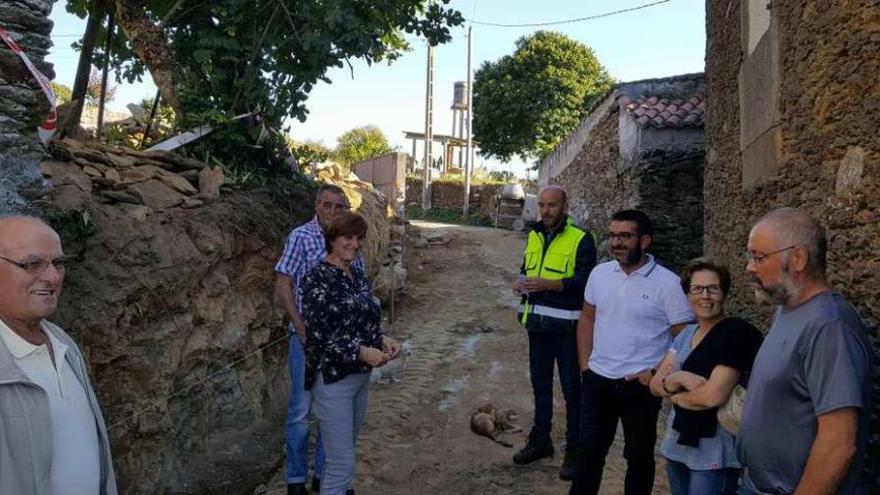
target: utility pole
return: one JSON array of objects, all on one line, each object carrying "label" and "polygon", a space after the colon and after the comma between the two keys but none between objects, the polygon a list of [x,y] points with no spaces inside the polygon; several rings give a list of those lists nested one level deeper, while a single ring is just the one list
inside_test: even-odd
[{"label": "utility pole", "polygon": [[422,202],[422,210],[429,210],[431,207],[431,199],[430,168],[432,164],[433,118],[433,47],[428,40],[427,55],[426,108],[425,113],[425,137],[424,160],[423,179]]},{"label": "utility pole", "polygon": [[473,40],[472,26],[469,26],[468,31],[467,71],[467,136],[465,170],[465,185],[464,190],[463,213],[464,217],[467,217],[469,212],[469,201],[471,181],[471,176],[473,165],[473,157],[474,153],[472,139],[472,125],[473,85],[471,65],[472,57],[472,38]]}]

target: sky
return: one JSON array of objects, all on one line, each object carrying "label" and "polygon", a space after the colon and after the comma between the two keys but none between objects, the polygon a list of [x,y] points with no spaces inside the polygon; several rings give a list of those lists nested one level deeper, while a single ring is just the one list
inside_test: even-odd
[{"label": "sky", "polygon": [[[452,30],[453,40],[434,49],[434,133],[450,134],[452,127],[452,105],[454,82],[467,79],[467,26],[473,25],[472,68],[475,72],[484,61],[494,61],[513,52],[517,39],[540,30],[558,31],[591,47],[599,60],[616,80],[629,81],[703,71],[705,48],[705,0],[669,0],[643,9],[601,18],[540,27],[493,27],[469,22]],[[306,123],[290,120],[291,133],[297,141],[314,140],[332,148],[341,134],[352,128],[373,124],[382,129],[392,145],[409,154],[412,143],[404,138],[404,131],[425,132],[426,43],[411,37],[412,50],[392,65],[381,63],[370,66],[359,60],[352,60],[353,68],[330,69],[327,74],[332,83],[318,83],[306,103],[309,113]],[[467,20],[506,24],[542,23],[574,19],[650,4],[659,0],[547,0],[535,1],[513,0],[451,0],[450,6],[460,11]],[[54,46],[47,60],[55,65],[56,80],[71,87],[79,54],[69,46],[81,36],[86,22],[64,11],[64,2],[58,2],[50,18],[56,23],[52,35]],[[150,80],[137,84],[120,84],[115,100],[107,108],[121,110],[128,103],[154,96],[156,90]],[[503,163],[477,155],[475,164],[493,170],[508,170],[522,177],[526,175],[527,164],[518,159]]]}]

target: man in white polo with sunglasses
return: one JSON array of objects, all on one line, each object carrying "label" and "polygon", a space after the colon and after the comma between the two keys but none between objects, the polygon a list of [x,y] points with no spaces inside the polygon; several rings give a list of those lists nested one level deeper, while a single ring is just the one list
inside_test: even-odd
[{"label": "man in white polo with sunglasses", "polygon": [[65,273],[65,265],[60,238],[54,230],[37,218],[11,216],[0,218],[0,494],[57,495],[115,495],[117,491],[105,424],[87,374],[87,368],[75,343],[62,329],[46,320],[56,310]]}]

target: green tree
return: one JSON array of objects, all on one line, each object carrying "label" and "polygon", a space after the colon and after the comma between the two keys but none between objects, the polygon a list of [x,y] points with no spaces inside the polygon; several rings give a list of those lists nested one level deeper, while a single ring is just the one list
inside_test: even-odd
[{"label": "green tree", "polygon": [[348,165],[365,160],[386,154],[392,151],[387,139],[380,129],[377,126],[371,125],[350,129],[338,138],[334,158],[341,163]]},{"label": "green tree", "polygon": [[576,129],[593,104],[613,86],[613,80],[589,47],[560,33],[541,31],[517,40],[515,52],[494,62],[486,61],[476,72],[474,82],[474,139],[480,142],[481,155],[507,161],[517,154],[524,160],[545,158],[569,134]]},{"label": "green tree", "polygon": [[[260,116],[226,126],[199,143],[209,146],[212,154],[241,162],[244,148],[255,154],[259,148],[281,150],[285,146],[283,135],[268,132],[270,144],[266,141],[267,129],[281,130],[283,120],[292,116],[303,122],[307,115],[305,104],[308,94],[319,81],[328,82],[327,69],[345,66],[350,60],[359,58],[370,63],[395,60],[409,49],[406,35],[426,37],[433,45],[451,40],[449,28],[464,23],[461,13],[446,6],[450,0],[430,2],[426,0],[214,0],[202,2],[188,2],[184,0],[68,0],[67,9],[84,18],[97,3],[111,3],[115,9],[115,19],[120,28],[115,35],[110,63],[122,80],[139,81],[148,69],[166,101],[175,111],[180,125],[185,128],[206,123],[228,123],[230,117],[260,109]],[[96,63],[102,64],[106,27],[102,27],[98,37]]]},{"label": "green tree", "polygon": [[56,96],[56,105],[64,104],[70,102],[72,93],[70,88],[58,82],[53,81],[50,83]]}]

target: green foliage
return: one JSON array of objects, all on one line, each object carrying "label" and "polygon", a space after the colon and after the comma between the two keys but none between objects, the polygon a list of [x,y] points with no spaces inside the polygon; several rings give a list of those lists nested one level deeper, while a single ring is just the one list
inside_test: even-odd
[{"label": "green foliage", "polygon": [[[307,115],[305,104],[308,94],[319,81],[330,82],[326,71],[333,67],[343,67],[351,58],[359,58],[371,63],[397,60],[409,47],[404,35],[425,36],[433,45],[451,40],[449,28],[464,23],[461,13],[447,7],[449,0],[428,4],[428,0],[214,0],[203,2],[184,2],[180,0],[145,0],[143,4],[150,18],[160,22],[180,69],[176,74],[185,121],[179,123],[184,130],[206,123],[218,123],[237,115],[260,109],[260,116],[218,128],[209,138],[201,140],[197,154],[211,153],[228,159],[269,162],[285,147],[281,123],[290,116],[304,122]],[[147,66],[135,56],[125,33],[119,32],[114,41],[110,63],[120,78],[131,82],[142,78]],[[89,2],[85,0],[68,0],[67,10],[85,18]],[[96,61],[103,64],[102,52],[106,33],[103,28],[99,34]]]},{"label": "green foliage", "polygon": [[518,39],[515,52],[494,62],[485,62],[476,72],[474,82],[474,139],[480,142],[482,155],[495,157],[504,161],[518,155],[524,160],[545,158],[569,134],[576,129],[582,119],[586,117],[591,106],[613,86],[613,81],[589,47],[560,33],[540,31],[532,35]]},{"label": "green foliage", "polygon": [[411,204],[405,207],[405,214],[408,219],[423,220],[434,222],[463,225],[482,226],[493,226],[492,219],[487,217],[470,214],[468,217],[463,217],[462,210],[458,209],[438,208],[433,208],[429,210],[423,210],[419,205]]},{"label": "green foliage", "polygon": [[392,151],[387,139],[380,129],[376,126],[372,125],[367,125],[349,130],[340,136],[337,141],[337,146],[334,152],[334,158],[341,163],[345,165],[349,165],[383,155]]},{"label": "green foliage", "polygon": [[68,87],[60,83],[53,81],[50,83],[56,96],[56,105],[59,105],[71,102],[72,90]]},{"label": "green foliage", "polygon": [[333,155],[333,151],[325,146],[321,142],[308,140],[304,142],[299,142],[288,136],[286,140],[291,153],[298,164],[302,167],[312,163],[321,163],[327,161]]}]

